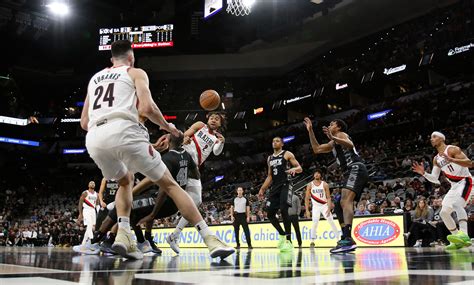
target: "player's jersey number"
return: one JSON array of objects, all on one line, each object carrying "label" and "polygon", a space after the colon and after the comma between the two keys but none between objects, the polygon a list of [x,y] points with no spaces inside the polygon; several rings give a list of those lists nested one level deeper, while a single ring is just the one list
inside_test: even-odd
[{"label": "player's jersey number", "polygon": [[[94,94],[95,98],[93,108],[93,110],[99,109],[102,107],[101,102],[101,97],[103,103],[109,102],[108,103],[108,107],[112,107],[113,106],[114,96],[114,83],[110,83],[105,91],[105,95],[104,92],[104,86],[101,85],[97,87]],[[103,96],[104,94],[103,98],[102,98],[102,94]]]}]

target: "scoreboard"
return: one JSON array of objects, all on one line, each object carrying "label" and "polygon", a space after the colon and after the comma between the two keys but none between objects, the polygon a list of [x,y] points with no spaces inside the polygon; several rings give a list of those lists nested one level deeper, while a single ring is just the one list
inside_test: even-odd
[{"label": "scoreboard", "polygon": [[110,50],[112,42],[119,40],[130,40],[132,43],[132,48],[148,48],[171,47],[173,46],[173,25],[171,24],[156,26],[157,25],[133,27],[109,28],[100,28],[99,33],[100,37],[98,50]]}]

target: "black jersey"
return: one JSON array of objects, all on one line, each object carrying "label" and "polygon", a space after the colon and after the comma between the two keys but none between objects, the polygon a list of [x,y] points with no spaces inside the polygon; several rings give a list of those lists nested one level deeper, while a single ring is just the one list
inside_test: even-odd
[{"label": "black jersey", "polygon": [[272,190],[278,188],[283,185],[288,183],[289,179],[288,178],[288,173],[285,172],[289,169],[289,165],[288,161],[284,158],[286,151],[283,151],[279,153],[281,154],[275,155],[273,154],[269,156],[268,161],[272,177]]},{"label": "black jersey", "polygon": [[118,192],[119,185],[117,181],[113,180],[107,180],[106,183],[105,189],[103,195],[103,201],[107,204],[111,203],[111,202],[115,201],[115,197],[117,190]]},{"label": "black jersey", "polygon": [[343,171],[347,170],[349,166],[357,162],[362,162],[362,160],[359,155],[355,149],[356,148],[349,149],[342,146],[336,143],[334,143],[334,147],[332,151],[334,156],[335,156],[337,164],[341,167]]},{"label": "black jersey", "polygon": [[187,186],[188,174],[190,178],[199,179],[196,175],[197,167],[192,158],[183,148],[179,148],[175,150],[171,150],[162,156],[163,161],[169,170],[172,176],[178,183],[183,189]]}]

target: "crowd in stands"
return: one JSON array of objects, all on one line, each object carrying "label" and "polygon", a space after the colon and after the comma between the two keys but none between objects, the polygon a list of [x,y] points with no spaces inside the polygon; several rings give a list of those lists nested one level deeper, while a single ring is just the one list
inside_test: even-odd
[{"label": "crowd in stands", "polygon": [[60,246],[68,247],[79,243],[81,236],[85,231],[84,227],[76,222],[77,215],[77,198],[54,194],[52,196],[39,198],[28,207],[30,216],[21,221],[16,221],[11,217],[7,216],[3,217],[3,235],[0,240],[0,244],[11,246]]}]

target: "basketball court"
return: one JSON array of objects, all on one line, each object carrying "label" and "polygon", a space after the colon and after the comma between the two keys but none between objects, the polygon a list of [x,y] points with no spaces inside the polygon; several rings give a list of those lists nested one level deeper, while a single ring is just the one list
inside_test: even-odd
[{"label": "basketball court", "polygon": [[109,256],[78,255],[67,249],[45,248],[1,248],[0,283],[1,285],[30,284],[188,284],[300,284],[410,284],[448,284],[465,285],[474,283],[473,258],[473,250],[469,249],[449,253],[442,249],[372,248],[360,248],[355,253],[340,255],[330,255],[328,249],[295,249],[293,253],[281,253],[271,249],[243,250],[223,261],[209,259],[207,250],[197,249],[184,249],[180,256],[176,256],[166,249],[162,256],[146,256],[143,260],[129,261]]}]

